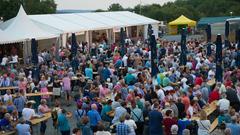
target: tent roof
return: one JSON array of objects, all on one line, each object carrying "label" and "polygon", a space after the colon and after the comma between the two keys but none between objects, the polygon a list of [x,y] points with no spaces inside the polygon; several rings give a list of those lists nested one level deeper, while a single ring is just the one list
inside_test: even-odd
[{"label": "tent roof", "polygon": [[185,25],[192,26],[196,26],[196,21],[192,20],[188,18],[183,15],[182,15],[175,20],[169,23],[170,26],[177,25]]},{"label": "tent roof", "polygon": [[21,6],[17,15],[8,25],[6,29],[3,31],[4,35],[8,35],[5,38],[0,40],[0,43],[10,43],[19,42],[30,39],[34,38],[38,40],[42,39],[46,39],[50,38],[57,37],[57,35],[52,34],[45,31],[40,28],[32,21],[29,18],[25,12],[22,6]]},{"label": "tent roof", "polygon": [[38,22],[37,26],[43,24],[52,27],[55,29],[59,30],[63,33],[69,33],[86,31],[91,30],[100,30],[109,29],[117,27],[135,26],[139,25],[156,24],[160,22],[156,20],[155,20],[127,11],[120,11],[116,12],[100,12],[82,13],[62,14],[54,14],[34,15],[29,15],[29,16],[34,22]]}]

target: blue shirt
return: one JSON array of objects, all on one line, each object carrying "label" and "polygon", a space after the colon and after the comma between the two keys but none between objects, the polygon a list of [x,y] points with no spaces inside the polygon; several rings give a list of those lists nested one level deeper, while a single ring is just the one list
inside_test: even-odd
[{"label": "blue shirt", "polygon": [[119,118],[123,115],[127,113],[127,111],[124,107],[120,106],[121,107],[117,107],[115,110],[115,114],[113,119],[112,122],[112,123],[116,123],[119,122]]},{"label": "blue shirt", "polygon": [[67,119],[65,115],[61,113],[59,114],[58,115],[58,126],[61,132],[62,131],[69,131],[70,129],[70,127]]},{"label": "blue shirt", "polygon": [[228,125],[227,123],[227,128],[230,128],[231,130],[231,135],[239,135],[240,131],[240,124],[233,123],[229,123]]},{"label": "blue shirt", "polygon": [[181,135],[182,135],[183,130],[186,129],[187,125],[188,125],[192,122],[189,120],[178,120],[178,128],[179,126],[178,134]]},{"label": "blue shirt", "polygon": [[27,124],[17,124],[16,128],[18,133],[18,135],[31,135],[30,132],[30,126]]},{"label": "blue shirt", "polygon": [[96,110],[90,110],[87,114],[89,118],[90,121],[90,125],[93,126],[97,126],[98,122],[101,121],[101,118],[99,114]]},{"label": "blue shirt", "polygon": [[85,73],[86,77],[89,77],[92,81],[93,77],[93,72],[92,68],[85,68]]},{"label": "blue shirt", "polygon": [[151,135],[163,135],[163,131],[162,126],[163,117],[161,113],[162,112],[156,111],[158,110],[154,110],[150,112],[149,115],[149,130]]},{"label": "blue shirt", "polygon": [[123,123],[121,123],[117,125],[116,132],[117,130],[116,135],[129,135],[127,134],[131,131],[130,130],[129,126]]}]

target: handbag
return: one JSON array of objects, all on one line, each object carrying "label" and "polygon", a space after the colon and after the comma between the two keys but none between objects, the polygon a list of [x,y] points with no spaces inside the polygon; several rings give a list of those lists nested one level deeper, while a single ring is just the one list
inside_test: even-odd
[{"label": "handbag", "polygon": [[60,96],[61,94],[61,88],[53,88],[53,95],[56,96]]}]

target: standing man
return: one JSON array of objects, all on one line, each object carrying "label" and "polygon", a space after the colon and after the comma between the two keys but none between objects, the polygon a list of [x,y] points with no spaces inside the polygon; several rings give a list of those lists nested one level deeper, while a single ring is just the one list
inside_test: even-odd
[{"label": "standing man", "polygon": [[125,119],[125,115],[122,115],[120,118],[120,123],[117,125],[116,130],[116,135],[128,135],[130,132],[130,127],[124,123]]},{"label": "standing man", "polygon": [[162,113],[159,110],[159,104],[160,103],[156,102],[153,107],[154,107],[152,111],[149,114],[149,125],[150,135],[163,135],[162,123],[163,119]]},{"label": "standing man", "polygon": [[97,130],[97,126],[100,121],[101,121],[101,117],[97,110],[97,105],[96,104],[92,104],[91,107],[91,109],[87,114],[90,120],[90,125],[93,132],[96,132]]}]

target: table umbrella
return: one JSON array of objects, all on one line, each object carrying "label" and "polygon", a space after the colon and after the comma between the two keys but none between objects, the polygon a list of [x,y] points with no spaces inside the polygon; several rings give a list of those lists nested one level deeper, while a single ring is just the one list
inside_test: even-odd
[{"label": "table umbrella", "polygon": [[216,45],[216,58],[215,56],[216,62],[216,70],[215,77],[217,81],[222,82],[223,73],[222,62],[222,39],[220,33],[218,36],[217,34]]},{"label": "table umbrella", "polygon": [[151,35],[150,39],[151,53],[151,70],[152,68],[151,75],[152,77],[156,76],[158,72],[157,63],[157,53],[156,44],[156,40],[154,35]]},{"label": "table umbrella", "polygon": [[75,33],[72,33],[72,39],[71,37],[72,42],[71,47],[71,53],[72,61],[73,59],[77,54],[78,45],[77,42]]},{"label": "table umbrella", "polygon": [[124,56],[125,52],[125,33],[123,28],[121,26],[120,33],[120,43],[121,49],[120,53],[122,57]]},{"label": "table umbrella", "polygon": [[38,51],[37,53],[38,44],[36,40],[35,39],[34,37],[31,41],[31,49],[32,57],[31,58],[32,62],[34,65],[38,65]]},{"label": "table umbrella", "polygon": [[225,24],[225,47],[229,47],[228,48],[231,46],[228,38],[229,38],[229,21],[226,21]]},{"label": "table umbrella", "polygon": [[237,47],[238,51],[240,48],[240,29],[238,29],[236,33],[236,37]]},{"label": "table umbrella", "polygon": [[183,28],[181,34],[181,46],[180,61],[180,65],[186,65],[187,59],[186,52],[187,54],[186,41],[186,29]]},{"label": "table umbrella", "polygon": [[207,56],[211,56],[212,51],[211,48],[211,26],[209,23],[206,30],[207,38]]}]

